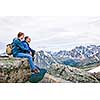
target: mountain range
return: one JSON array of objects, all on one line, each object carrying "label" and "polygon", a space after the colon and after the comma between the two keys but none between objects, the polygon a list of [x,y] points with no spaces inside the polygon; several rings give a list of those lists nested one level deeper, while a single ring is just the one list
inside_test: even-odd
[{"label": "mountain range", "polygon": [[[96,46],[98,45],[90,45],[88,46],[78,46],[73,49],[69,51],[65,50],[61,50],[58,52],[51,52],[50,50],[50,52],[42,50],[41,51],[37,51],[35,57],[35,62],[34,60],[35,64],[37,64],[39,66],[44,67],[48,67],[54,63],[57,64],[61,64],[68,65],[74,67],[81,67],[93,64],[98,63],[100,62],[100,45]],[[0,55],[4,55],[6,54],[2,52],[4,45],[4,44],[0,42]]]},{"label": "mountain range", "polygon": [[100,61],[100,46],[92,45],[88,45],[90,46],[82,46],[76,47],[70,51],[63,50],[62,52],[62,50],[58,52],[55,52],[51,53],[53,52],[42,51],[42,50],[37,52],[36,55],[35,63],[40,66],[44,67],[48,67],[52,64],[54,63],[58,64],[56,63],[67,65],[74,67],[80,67],[87,66],[92,64],[99,63]]}]

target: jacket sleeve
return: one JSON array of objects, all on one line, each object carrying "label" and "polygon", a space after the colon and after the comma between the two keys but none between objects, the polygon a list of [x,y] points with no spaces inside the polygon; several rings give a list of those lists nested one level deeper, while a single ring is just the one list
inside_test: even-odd
[{"label": "jacket sleeve", "polygon": [[24,42],[22,42],[22,43],[25,49],[26,47],[28,49],[29,48],[27,44]]},{"label": "jacket sleeve", "polygon": [[29,48],[31,52],[35,52],[35,50],[34,50],[29,47]]},{"label": "jacket sleeve", "polygon": [[16,44],[21,50],[29,52],[31,51],[27,49],[29,48],[25,48],[22,43],[18,40],[16,40]]}]

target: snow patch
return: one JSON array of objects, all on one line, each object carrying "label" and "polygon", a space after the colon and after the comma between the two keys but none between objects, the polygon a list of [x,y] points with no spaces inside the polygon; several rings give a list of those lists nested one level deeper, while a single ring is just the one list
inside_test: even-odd
[{"label": "snow patch", "polygon": [[96,68],[89,71],[87,72],[92,73],[96,73],[100,72],[100,66]]}]

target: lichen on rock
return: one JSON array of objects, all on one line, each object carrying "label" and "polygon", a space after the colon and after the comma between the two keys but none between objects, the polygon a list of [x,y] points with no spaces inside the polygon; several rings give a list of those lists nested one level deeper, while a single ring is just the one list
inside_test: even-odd
[{"label": "lichen on rock", "polygon": [[99,81],[95,78],[97,77],[95,77],[89,73],[81,69],[76,68],[72,67],[59,64],[53,64],[48,70],[49,74],[54,76],[57,77],[58,77],[67,81],[69,81],[73,83],[99,83]]},{"label": "lichen on rock", "polygon": [[13,58],[0,58],[0,83],[22,83],[28,81],[28,80],[30,76],[31,75],[30,70],[29,64],[27,59]]}]

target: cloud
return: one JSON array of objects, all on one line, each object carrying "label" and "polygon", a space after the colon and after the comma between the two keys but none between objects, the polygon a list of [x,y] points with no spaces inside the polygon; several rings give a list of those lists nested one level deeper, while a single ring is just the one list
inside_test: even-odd
[{"label": "cloud", "polygon": [[99,35],[100,29],[100,17],[90,17],[82,16],[84,17],[76,16],[69,16],[60,17],[62,16],[47,17],[35,16],[37,17],[27,16],[18,16],[20,17],[14,16],[16,17],[11,16],[9,17],[0,17],[0,25],[1,23],[0,30],[0,41],[6,44],[12,42],[12,40],[15,36],[16,38],[17,33],[20,31],[24,32],[25,34],[30,36],[32,39],[32,44],[31,42],[32,47],[36,49],[40,49],[42,48],[48,50],[46,49],[53,50],[71,48],[77,45],[95,44],[100,44],[99,40],[100,34]]}]

